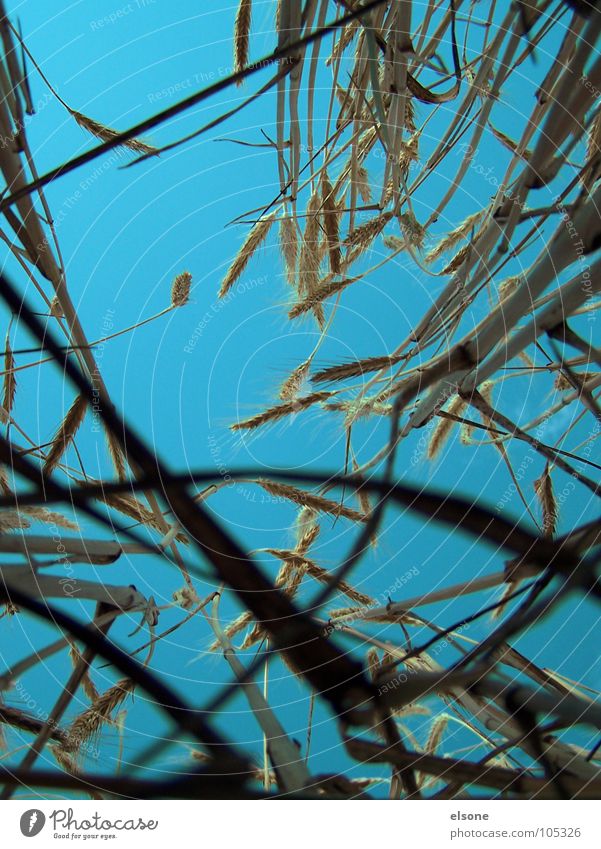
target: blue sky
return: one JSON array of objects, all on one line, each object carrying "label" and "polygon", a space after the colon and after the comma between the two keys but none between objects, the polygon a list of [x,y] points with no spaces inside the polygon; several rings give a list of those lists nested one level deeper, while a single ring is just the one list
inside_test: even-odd
[{"label": "blue sky", "polygon": [[[244,440],[229,430],[229,424],[272,405],[283,378],[308,355],[317,341],[317,327],[308,320],[291,324],[285,316],[290,298],[274,231],[254,257],[226,303],[216,300],[220,281],[248,228],[230,225],[235,217],[270,202],[279,190],[276,164],[271,151],[218,140],[226,137],[258,143],[274,131],[275,99],[270,94],[224,125],[169,153],[126,170],[132,156],[113,152],[54,182],[46,190],[65,260],[69,289],[90,340],[136,323],[168,306],[172,277],[188,269],[194,280],[190,304],[104,345],[97,357],[114,401],[172,468],[228,470],[246,466],[342,471],[345,449],[343,421],[311,411]],[[127,128],[232,71],[231,35],[236,6],[154,1],[77,2],[56,7],[38,0],[8,3],[9,11],[19,18],[30,51],[67,105],[117,130]],[[405,591],[411,596],[503,567],[503,555],[405,511],[388,511],[378,547],[365,557],[355,576],[359,588],[384,602],[389,586],[416,566],[418,573]],[[321,365],[392,352],[443,284],[440,279],[425,279],[403,258],[348,290],[317,360]],[[399,450],[398,479],[431,484],[494,503],[511,483],[506,467],[493,447],[464,448],[455,437],[436,463],[426,461],[418,430]],[[231,674],[222,659],[204,654],[211,639],[206,623],[198,617],[157,647],[152,667],[192,702],[200,704]],[[225,490],[210,500],[211,509],[248,548],[285,547],[292,540],[295,511],[291,505],[267,503],[257,486]],[[33,99],[39,108],[26,127],[39,172],[44,172],[94,144],[30,68]],[[48,441],[74,395],[49,365],[21,372],[16,409],[39,443]],[[598,661],[580,645],[568,659],[562,609],[530,638],[527,633],[516,642],[542,666],[557,667],[563,662],[592,686],[601,684]],[[470,172],[463,190],[431,232],[432,239],[489,202],[507,152],[488,134],[482,147],[490,182]],[[135,585],[165,604],[182,581],[166,563],[143,556],[97,570],[97,579]],[[242,89],[230,89],[145,136],[155,146],[172,141],[229,109],[267,77],[263,71]],[[287,731],[304,745],[309,693],[278,664],[271,665],[270,702],[283,718]],[[527,61],[506,91],[495,121],[510,135],[515,119],[529,111],[522,89],[545,70],[543,46],[539,63]],[[167,727],[138,695],[128,714],[127,761]],[[553,394],[552,378],[506,380],[500,391],[510,405],[518,400],[522,422],[534,416],[543,393]],[[341,752],[329,752],[337,739],[326,712],[317,710],[310,765],[314,771],[349,765]],[[352,544],[353,528],[342,520],[333,525],[327,520],[315,553],[323,567],[333,568]],[[1,623],[4,664],[22,656],[25,640],[40,645],[51,637],[45,625],[26,630],[20,617]],[[238,698],[217,724],[259,756],[261,739],[245,703]],[[110,473],[103,438],[87,423],[76,440],[88,474],[95,477]],[[253,59],[272,47],[273,2],[253,3]],[[357,460],[367,459],[385,440],[389,422],[372,419],[355,429]],[[458,164],[454,155],[416,199],[417,216],[427,217]],[[63,656],[39,666],[23,686],[32,693],[69,667]],[[561,517],[561,531],[593,509],[586,495],[568,498]],[[450,625],[472,605],[459,603],[423,610],[440,625]],[[424,132],[424,151],[432,150],[448,117],[442,109]],[[98,765],[111,770],[118,743],[107,731]],[[595,612],[583,603],[578,610],[580,636],[596,623]],[[129,648],[137,644],[131,620],[115,630]],[[542,473],[543,459],[537,456],[525,480],[531,497],[531,480]],[[226,596],[221,611],[224,622],[237,613],[236,605]],[[318,127],[323,123],[326,76],[318,95]],[[182,611],[164,612],[160,627],[175,623]],[[518,467],[528,452],[512,445],[511,458]],[[378,239],[369,264],[386,255],[387,249]],[[515,495],[507,508],[516,517],[524,511]],[[96,677],[101,689],[113,679],[106,669]],[[266,570],[275,575],[276,561],[262,555]],[[175,762],[173,749],[162,765],[169,770]],[[376,156],[371,163],[374,178],[382,171]],[[422,739],[426,730],[419,717],[414,726]],[[488,621],[468,632],[476,640]],[[428,107],[420,105],[417,118],[426,119]],[[519,273],[521,263],[512,263],[507,273]],[[11,693],[11,703],[18,705],[21,694]],[[564,427],[576,408],[564,413]],[[370,771],[355,766],[354,775]],[[459,733],[457,747],[467,744]]]}]

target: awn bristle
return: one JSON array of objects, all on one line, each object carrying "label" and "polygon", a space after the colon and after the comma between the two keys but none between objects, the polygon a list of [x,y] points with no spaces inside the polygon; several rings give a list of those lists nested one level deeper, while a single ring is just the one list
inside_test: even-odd
[{"label": "awn bristle", "polygon": [[374,217],[359,227],[347,236],[344,243],[348,248],[354,248],[358,251],[363,252],[382,231],[387,224],[393,217],[393,211],[385,211]]},{"label": "awn bristle", "polygon": [[337,401],[331,402],[325,405],[326,409],[346,412],[345,429],[349,427],[355,422],[372,414],[376,415],[385,416],[389,415],[392,409],[391,405],[381,403],[379,396],[364,396],[360,395],[349,400]]},{"label": "awn bristle", "polygon": [[280,219],[279,233],[281,250],[284,259],[287,281],[291,287],[296,288],[297,284],[298,237],[296,224],[294,218],[290,216],[286,216]]},{"label": "awn bristle", "polygon": [[369,674],[372,681],[377,679],[380,668],[380,661],[377,649],[371,647],[368,651],[366,657],[366,662]]},{"label": "awn bristle", "polygon": [[548,537],[552,537],[555,534],[558,516],[558,506],[554,494],[552,480],[549,468],[549,464],[547,463],[541,477],[534,481],[534,489],[541,506],[543,521],[543,534]]},{"label": "awn bristle", "polygon": [[[314,561],[290,551],[274,549],[269,549],[268,552],[283,560],[290,561],[304,568],[304,571],[315,580],[321,583],[327,584],[331,582],[333,576],[331,572],[321,567]],[[346,596],[351,600],[365,607],[373,605],[374,601],[371,597],[359,591],[343,580],[337,582],[337,592]]]},{"label": "awn bristle", "polygon": [[30,523],[18,512],[13,510],[0,510],[0,533],[4,533],[11,530],[18,529],[25,529],[30,527]]},{"label": "awn bristle", "polygon": [[229,427],[232,430],[255,429],[269,422],[273,422],[281,419],[289,415],[308,408],[315,404],[327,399],[335,393],[322,391],[298,398],[270,408],[263,412],[246,420],[234,424]]},{"label": "awn bristle", "polygon": [[123,448],[113,432],[105,426],[104,430],[110,457],[119,480],[124,481],[127,479],[126,460]]},{"label": "awn bristle", "polygon": [[[428,445],[427,454],[429,460],[434,460],[439,454],[447,440],[456,422],[452,419],[440,417],[434,428]],[[456,396],[447,407],[446,412],[458,416],[462,413],[466,406],[465,400],[459,396]]]},{"label": "awn bristle", "polygon": [[[306,211],[307,218],[303,238],[299,262],[299,295],[306,297],[311,297],[318,291],[320,283],[320,276],[319,269],[321,260],[320,256],[319,243],[321,231],[319,215],[321,204],[321,197],[318,192],[314,192],[309,200]],[[325,322],[322,304],[318,302],[313,311],[319,326],[323,327]]]},{"label": "awn bristle", "polygon": [[295,549],[299,554],[304,554],[312,544],[319,533],[320,527],[318,523],[318,515],[316,511],[309,507],[302,507],[298,513],[295,522],[296,542]]},{"label": "awn bristle", "polygon": [[48,746],[58,764],[64,771],[74,775],[78,773],[77,763],[73,757],[67,753],[61,745]]},{"label": "awn bristle", "polygon": [[329,367],[313,375],[311,379],[313,383],[318,383],[342,380],[352,377],[359,377],[371,372],[393,367],[396,364],[400,361],[401,357],[380,356],[382,357],[373,357],[362,360]]},{"label": "awn bristle", "polygon": [[88,739],[99,732],[103,724],[110,722],[113,711],[122,704],[125,699],[132,693],[135,687],[135,682],[128,677],[120,680],[96,699],[89,707],[74,719],[68,730],[68,742],[65,748],[69,752],[79,749]]},{"label": "awn bristle", "polygon": [[[356,495],[362,512],[367,516],[371,515],[372,509],[371,502],[367,490],[361,486],[356,489]],[[353,457],[353,471],[356,475],[360,471],[359,466]]]},{"label": "awn bristle", "polygon": [[356,281],[356,276],[339,281],[333,281],[326,285],[322,285],[316,289],[313,293],[306,296],[305,299],[297,303],[289,310],[288,315],[290,319],[296,318],[315,308],[328,298],[344,289],[352,283]]},{"label": "awn bristle", "polygon": [[289,485],[258,478],[257,483],[270,494],[276,497],[281,497],[299,505],[309,507],[319,512],[324,512],[336,516],[341,516],[350,520],[360,522],[366,522],[366,516],[337,502]]},{"label": "awn bristle", "polygon": [[192,280],[192,276],[189,272],[185,271],[175,277],[172,284],[171,293],[171,306],[178,307],[185,305],[189,301],[189,297]]},{"label": "awn bristle", "polygon": [[308,507],[304,507],[299,513],[296,524],[297,536],[295,551],[302,555],[306,554],[319,535],[321,529],[317,519],[317,515],[316,511]]},{"label": "awn bristle", "polygon": [[357,170],[355,179],[354,180],[354,184],[364,204],[370,204],[372,194],[367,170],[364,166],[360,166]]},{"label": "awn bristle", "polygon": [[431,726],[428,738],[425,745],[425,752],[431,754],[435,754],[440,744],[446,728],[448,724],[448,717],[444,715],[435,718]]},{"label": "awn bristle", "polygon": [[[91,678],[89,666],[88,665],[80,681],[85,694],[92,703],[96,702],[101,697]],[[71,661],[75,668],[80,662],[84,663],[83,657],[75,642],[72,642],[69,653]]]},{"label": "awn bristle", "polygon": [[[492,400],[494,385],[494,381],[484,381],[479,389],[479,393],[489,406],[492,406]],[[463,424],[461,428],[460,437],[462,444],[470,444],[474,429],[473,425],[467,424]],[[480,412],[480,417],[485,425],[491,424],[489,419]]]},{"label": "awn bristle", "polygon": [[486,210],[483,209],[466,217],[455,229],[451,231],[439,241],[437,245],[425,256],[425,263],[431,263],[448,251],[469,235],[473,229],[481,220]]},{"label": "awn bristle", "polygon": [[22,513],[25,513],[35,519],[50,525],[55,525],[64,529],[75,531],[80,530],[79,525],[56,511],[50,511],[44,507],[36,506],[24,506],[19,508]]},{"label": "awn bristle", "polygon": [[339,57],[350,44],[356,33],[360,22],[356,19],[347,24],[341,31],[338,39],[335,44],[329,57],[326,58],[325,63],[328,67]]},{"label": "awn bristle", "polygon": [[407,245],[406,240],[399,237],[395,235],[384,235],[382,239],[384,245],[391,250],[398,251],[406,249]]},{"label": "awn bristle", "polygon": [[58,429],[54,437],[49,451],[46,457],[44,465],[44,470],[45,474],[50,474],[56,467],[69,445],[72,443],[77,431],[82,423],[87,409],[87,398],[83,395],[79,395],[75,399]]},{"label": "awn bristle", "polygon": [[444,266],[441,273],[445,275],[453,274],[463,263],[474,246],[469,242],[461,248],[450,261],[447,265]]},{"label": "awn bristle", "polygon": [[[147,508],[132,495],[124,493],[115,493],[105,492],[97,497],[108,506],[124,514],[131,518],[136,522],[154,529],[162,533],[163,528],[152,511]],[[189,543],[188,537],[182,533],[177,533],[176,540],[185,544]]]},{"label": "awn bristle", "polygon": [[[249,46],[249,39],[251,24],[252,0],[240,0],[240,2],[235,20],[234,31],[234,68],[236,72],[239,72],[248,66]],[[239,86],[243,84],[243,78],[235,82]]]},{"label": "awn bristle", "polygon": [[[448,718],[445,714],[434,719],[431,724],[429,734],[425,744],[424,753],[428,755],[435,755],[442,741],[443,736],[448,724]],[[416,782],[419,788],[423,787],[426,781],[431,782],[431,777],[426,773],[418,772],[416,775]]]},{"label": "awn bristle", "polygon": [[275,219],[276,213],[273,213],[257,222],[252,228],[234,260],[230,266],[224,278],[219,291],[219,297],[221,298],[225,296],[240,276],[257,248],[265,239]]},{"label": "awn bristle", "polygon": [[560,391],[565,391],[572,388],[572,385],[563,372],[558,372],[555,379],[554,384],[554,388]]},{"label": "awn bristle", "polygon": [[419,249],[423,247],[426,231],[424,227],[418,222],[413,213],[410,212],[400,215],[399,220],[403,234],[409,243]]},{"label": "awn bristle", "polygon": [[[231,640],[235,636],[241,631],[248,627],[253,623],[254,619],[250,612],[246,611],[240,615],[223,630],[227,638]],[[213,652],[221,648],[221,644],[219,640],[215,640],[210,645],[208,651]]]},{"label": "awn bristle", "polygon": [[5,496],[9,497],[13,495],[13,493],[8,482],[8,476],[6,471],[6,467],[0,465],[0,492]]},{"label": "awn bristle", "polygon": [[308,374],[311,364],[311,357],[299,365],[286,379],[282,384],[279,393],[280,400],[288,402],[296,398]]},{"label": "awn bristle", "polygon": [[[110,142],[114,140],[120,133],[90,118],[75,110],[69,110],[71,115],[82,128],[103,141]],[[158,155],[159,152],[157,148],[147,144],[136,138],[132,138],[120,143],[120,147],[125,147],[139,154],[146,155]]]},{"label": "awn bristle", "polygon": [[[598,109],[589,130],[587,137],[586,162],[589,163],[593,158],[601,153],[601,109]],[[593,171],[589,170],[582,182],[586,188],[592,187],[599,175],[601,168],[601,164],[597,163]]]}]

